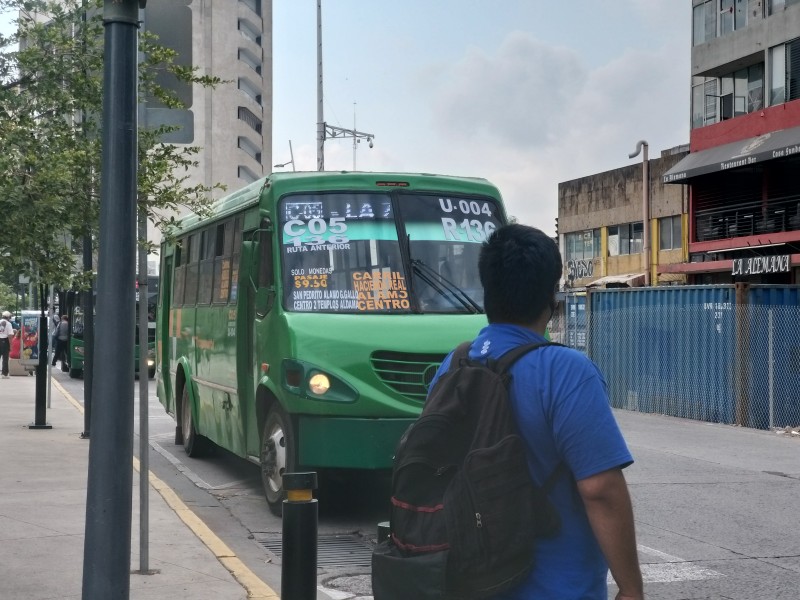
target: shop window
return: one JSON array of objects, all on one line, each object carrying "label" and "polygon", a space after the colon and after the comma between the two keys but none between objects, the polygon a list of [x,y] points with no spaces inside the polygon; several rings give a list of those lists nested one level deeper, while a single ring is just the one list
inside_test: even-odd
[{"label": "shop window", "polygon": [[566,260],[583,260],[592,259],[600,256],[600,229],[594,229],[571,233],[565,235],[566,249]]},{"label": "shop window", "polygon": [[674,216],[659,219],[659,250],[666,250],[679,249],[682,245],[682,218],[679,214]]}]

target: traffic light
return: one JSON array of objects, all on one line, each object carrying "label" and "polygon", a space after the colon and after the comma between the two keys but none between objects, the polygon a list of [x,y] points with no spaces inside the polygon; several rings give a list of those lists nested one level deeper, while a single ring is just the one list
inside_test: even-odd
[{"label": "traffic light", "polygon": [[558,217],[556,217],[555,220],[555,234],[557,238],[559,234],[558,227]]}]

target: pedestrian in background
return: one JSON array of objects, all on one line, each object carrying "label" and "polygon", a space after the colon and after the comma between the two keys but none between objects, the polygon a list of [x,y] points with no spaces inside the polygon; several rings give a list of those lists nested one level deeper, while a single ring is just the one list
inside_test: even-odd
[{"label": "pedestrian in background", "polygon": [[[619,590],[615,600],[641,600],[644,596],[636,544],[633,512],[628,489],[622,470],[634,462],[611,411],[605,380],[594,363],[579,351],[559,345],[550,345],[524,355],[511,368],[510,401],[526,447],[529,467],[537,486],[560,465],[565,465],[548,497],[561,518],[561,530],[553,538],[536,538],[534,568],[519,586],[497,596],[497,600],[523,600],[531,598],[551,598],[561,600],[606,600],[609,568]],[[488,323],[473,342],[468,358],[478,361],[497,360],[508,351],[525,344],[546,342],[545,330],[556,306],[556,288],[563,271],[558,246],[543,231],[514,223],[496,230],[480,249],[479,268]],[[438,369],[437,378],[449,369],[449,356]]]},{"label": "pedestrian in background", "polygon": [[57,360],[61,360],[63,370],[67,369],[66,359],[67,345],[69,337],[69,320],[67,315],[62,315],[61,320],[54,333],[55,343],[55,349],[52,360],[52,366],[56,366]]},{"label": "pedestrian in background", "polygon": [[14,335],[14,330],[11,323],[11,312],[4,311],[0,320],[0,362],[2,362],[2,378],[9,378],[9,371],[10,349],[11,340]]},{"label": "pedestrian in background", "polygon": [[21,329],[15,329],[11,342],[10,347],[10,359],[21,359]]}]

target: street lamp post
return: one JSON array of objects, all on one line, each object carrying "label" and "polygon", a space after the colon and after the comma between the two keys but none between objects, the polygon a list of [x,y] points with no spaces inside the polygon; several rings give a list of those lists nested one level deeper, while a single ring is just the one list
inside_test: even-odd
[{"label": "street lamp post", "polygon": [[642,176],[643,186],[643,205],[642,209],[643,213],[643,261],[645,277],[645,286],[649,286],[651,279],[651,268],[649,224],[650,219],[649,200],[649,175],[648,144],[644,139],[637,142],[635,151],[629,154],[629,158],[634,158],[643,152],[643,172]]},{"label": "street lamp post", "polygon": [[290,164],[292,165],[292,171],[296,171],[295,163],[294,160],[291,140],[289,140],[290,157],[290,161],[273,165],[273,168],[282,168]]},{"label": "street lamp post", "polygon": [[321,0],[317,0],[317,61],[318,65],[317,74],[317,171],[324,171],[324,141],[329,138],[352,138],[354,142],[354,164],[355,162],[355,144],[364,139],[368,142],[369,148],[373,147],[374,134],[338,127],[327,124],[324,120],[323,107],[323,82],[321,4]]}]

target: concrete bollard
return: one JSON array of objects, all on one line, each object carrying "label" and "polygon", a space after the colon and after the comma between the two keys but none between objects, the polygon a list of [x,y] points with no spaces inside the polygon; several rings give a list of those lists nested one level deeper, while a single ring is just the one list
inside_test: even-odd
[{"label": "concrete bollard", "polygon": [[389,521],[378,522],[377,529],[377,542],[379,543],[389,539],[391,535],[391,530]]},{"label": "concrete bollard", "polygon": [[282,511],[283,532],[282,537],[282,557],[281,600],[315,600],[317,596],[317,543],[318,521],[318,502],[313,497],[313,490],[317,488],[317,475],[314,471],[305,473],[285,473],[281,479],[288,498],[283,502]]}]

